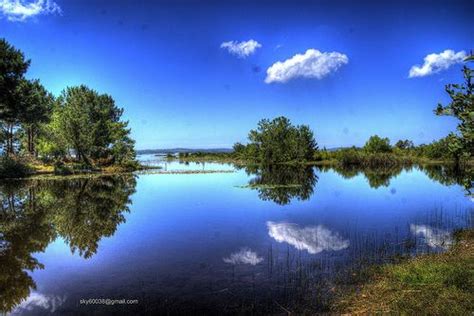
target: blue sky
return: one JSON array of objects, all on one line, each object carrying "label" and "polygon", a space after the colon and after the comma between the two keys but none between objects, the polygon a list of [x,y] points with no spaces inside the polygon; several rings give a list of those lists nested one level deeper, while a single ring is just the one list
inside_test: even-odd
[{"label": "blue sky", "polygon": [[[446,117],[437,117],[432,113],[438,102],[449,101],[443,89],[446,83],[461,82],[462,55],[474,47],[473,1],[386,1],[358,3],[354,1],[262,1],[258,2],[240,1],[161,1],[40,0],[30,1],[0,0],[0,35],[24,52],[32,61],[28,77],[41,79],[44,85],[56,95],[67,86],[85,84],[101,92],[112,94],[119,106],[123,107],[139,149],[151,148],[192,147],[196,148],[229,147],[236,141],[245,142],[248,132],[261,119],[285,115],[297,124],[310,124],[320,146],[333,147],[363,144],[370,135],[377,134],[388,137],[394,142],[401,138],[411,139],[416,143],[426,143],[444,136],[455,129],[456,121]],[[258,45],[247,44],[247,51],[235,45],[254,40]],[[434,54],[424,67],[424,57]],[[409,78],[410,68],[420,66]]]}]

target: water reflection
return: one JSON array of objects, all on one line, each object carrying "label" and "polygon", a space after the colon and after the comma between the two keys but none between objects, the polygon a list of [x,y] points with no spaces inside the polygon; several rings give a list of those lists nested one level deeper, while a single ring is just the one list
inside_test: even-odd
[{"label": "water reflection", "polygon": [[256,252],[248,248],[243,248],[236,252],[231,254],[230,256],[223,259],[224,262],[227,263],[235,265],[239,264],[243,264],[256,265],[264,260],[263,259],[263,258],[259,256]]},{"label": "water reflection", "polygon": [[336,251],[348,248],[349,246],[349,240],[344,239],[337,233],[332,231],[321,225],[315,226],[301,227],[296,224],[282,222],[282,223],[269,222],[267,222],[268,233],[270,237],[281,243],[285,242],[286,243],[293,246],[299,250],[305,250],[312,254],[316,254],[325,250],[328,251]]},{"label": "water reflection", "polygon": [[388,187],[391,179],[397,176],[403,171],[409,171],[413,167],[401,166],[394,166],[379,168],[363,168],[351,166],[352,167],[346,167],[337,165],[330,168],[326,167],[322,167],[323,170],[331,169],[335,171],[346,179],[349,179],[357,176],[361,174],[365,177],[368,183],[371,188]]},{"label": "water reflection", "polygon": [[[0,286],[2,293],[0,300],[0,312],[5,313],[10,311],[30,295],[30,290],[36,288],[36,284],[26,271],[45,268],[32,254],[39,252],[43,252],[49,244],[59,236],[65,240],[73,253],[77,251],[83,258],[88,258],[97,252],[99,240],[105,236],[111,236],[119,224],[124,222],[123,212],[128,211],[130,196],[135,190],[136,181],[133,176],[121,176],[119,177],[105,177],[48,181],[22,181],[3,183],[0,187],[0,224],[2,251],[0,255],[0,266],[2,270],[0,277]],[[42,300],[35,299],[29,303],[38,302],[45,302]]]},{"label": "water reflection", "polygon": [[452,241],[451,234],[447,231],[440,229],[431,227],[426,225],[422,225],[410,224],[410,230],[415,236],[422,236],[425,242],[429,247],[434,248],[438,248],[448,249],[452,245]]},{"label": "water reflection", "polygon": [[318,178],[314,171],[313,167],[307,166],[273,165],[268,166],[250,166],[245,168],[246,172],[254,177],[248,182],[248,187],[257,190],[259,194],[259,198],[266,201],[269,200],[281,205],[285,205],[289,203],[294,199],[302,200],[306,200],[310,198],[314,191]]},{"label": "water reflection", "polygon": [[[82,313],[87,314],[135,314],[155,312],[159,314],[217,314],[223,311],[245,314],[276,314],[282,311],[275,301],[297,314],[327,312],[335,282],[371,264],[386,262],[395,256],[422,252],[443,251],[451,242],[449,232],[472,224],[472,204],[456,186],[446,187],[433,182],[414,167],[410,173],[397,168],[385,170],[337,169],[338,174],[331,170],[297,166],[275,166],[263,168],[248,168],[236,173],[191,175],[140,175],[138,192],[134,196],[133,212],[127,214],[131,194],[135,191],[136,179],[132,177],[109,177],[93,179],[69,179],[65,181],[35,181],[0,184],[0,312],[13,310],[23,315]],[[133,306],[79,306],[79,298],[104,297],[139,299],[140,304]],[[458,176],[441,168],[433,168],[430,177],[442,179],[442,184],[457,183],[469,176]],[[256,192],[235,189],[235,185],[248,183]],[[360,176],[356,181],[344,181],[341,177]],[[255,193],[261,198],[274,202],[261,204]],[[113,236],[101,242],[102,236]],[[45,265],[45,271],[35,271],[41,267]]]},{"label": "water reflection", "polygon": [[66,296],[45,295],[37,292],[33,292],[15,308],[12,313],[14,315],[18,314],[19,315],[26,311],[38,310],[42,310],[49,313],[54,313],[66,300]]},{"label": "water reflection", "polygon": [[[253,176],[248,183],[247,187],[258,191],[260,199],[272,201],[278,204],[283,205],[289,204],[293,199],[306,200],[310,198],[314,191],[318,181],[318,177],[315,173],[315,169],[323,172],[327,172],[333,170],[346,179],[350,179],[360,175],[365,177],[369,186],[375,189],[382,187],[389,187],[391,180],[399,175],[403,172],[409,172],[415,168],[424,172],[429,178],[438,182],[444,185],[451,185],[456,184],[465,188],[467,194],[472,198],[472,189],[474,185],[474,169],[470,167],[460,170],[450,166],[433,165],[419,166],[395,166],[375,168],[345,167],[340,165],[311,167],[311,166],[276,165],[262,166],[257,165],[244,167],[247,174]],[[395,194],[397,189],[392,188],[390,193]]]},{"label": "water reflection", "polygon": [[454,185],[454,184],[462,186],[466,191],[467,195],[473,197],[474,179],[474,169],[472,166],[468,166],[461,170],[453,165],[428,165],[424,166],[420,166],[420,168],[429,178],[438,182],[444,185]]}]

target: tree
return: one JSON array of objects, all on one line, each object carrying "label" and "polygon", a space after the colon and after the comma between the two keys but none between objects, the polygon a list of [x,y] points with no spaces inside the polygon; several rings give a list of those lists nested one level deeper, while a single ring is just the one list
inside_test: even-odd
[{"label": "tree", "polygon": [[[259,122],[257,129],[251,130],[248,137],[250,142],[246,147],[244,152],[246,157],[260,162],[268,164],[292,161],[303,161],[312,159],[317,146],[313,133],[308,126],[304,125],[297,126],[293,126],[288,118],[284,117],[277,117],[271,121],[265,118]],[[242,150],[239,144],[235,144],[236,148]]]},{"label": "tree", "polygon": [[101,94],[83,85],[76,87],[70,87],[63,91],[58,99],[55,109],[57,112],[57,128],[56,132],[61,134],[68,151],[70,149],[74,150],[77,159],[84,162],[88,165],[92,165],[92,160],[108,163],[122,163],[135,159],[134,142],[130,136],[130,129],[127,128],[128,122],[121,121],[123,110],[115,105],[115,102],[111,96],[105,94]]},{"label": "tree", "polygon": [[371,136],[364,146],[364,150],[368,153],[386,153],[391,151],[391,149],[390,142],[388,138],[382,138],[377,135],[373,135],[375,136]]},{"label": "tree", "polygon": [[26,135],[26,145],[28,153],[33,156],[36,156],[36,138],[40,130],[40,125],[46,123],[50,120],[54,98],[41,84],[38,80],[23,80],[19,86],[20,94],[18,102],[20,103],[19,119]]},{"label": "tree", "polygon": [[413,142],[407,139],[405,140],[399,140],[395,145],[396,148],[403,150],[409,149],[413,149],[414,147],[414,146]]},{"label": "tree", "polygon": [[30,64],[30,60],[27,60],[22,52],[11,45],[4,39],[0,39],[0,123],[3,131],[4,137],[3,137],[6,142],[5,146],[5,150],[8,155],[12,154],[14,150],[14,135],[15,129],[20,122],[21,117],[20,115],[22,103],[18,101],[21,92],[19,88],[24,79],[24,76]]},{"label": "tree", "polygon": [[[460,137],[456,146],[452,146],[452,152],[457,163],[459,163],[462,156],[468,158],[472,156],[474,152],[474,86],[473,75],[474,71],[465,65],[462,71],[465,82],[462,84],[449,84],[445,86],[445,89],[451,99],[450,103],[444,106],[440,103],[435,111],[436,115],[445,115],[452,116],[459,120],[459,123],[457,127],[461,137]],[[465,61],[474,61],[474,56],[470,56]]]}]

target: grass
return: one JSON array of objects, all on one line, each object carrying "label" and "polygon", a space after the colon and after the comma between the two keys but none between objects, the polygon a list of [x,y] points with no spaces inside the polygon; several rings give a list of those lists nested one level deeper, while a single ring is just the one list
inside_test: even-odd
[{"label": "grass", "polygon": [[361,283],[356,289],[343,291],[335,305],[336,312],[356,314],[388,313],[414,315],[471,315],[474,311],[474,230],[471,229],[455,233],[455,244],[451,249],[444,253],[424,255],[415,258],[407,259],[401,262],[372,268],[368,273],[368,281]]}]

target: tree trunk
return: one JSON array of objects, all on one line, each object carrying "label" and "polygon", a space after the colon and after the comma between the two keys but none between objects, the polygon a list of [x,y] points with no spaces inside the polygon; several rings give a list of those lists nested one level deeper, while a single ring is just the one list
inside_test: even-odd
[{"label": "tree trunk", "polygon": [[9,156],[13,155],[13,150],[14,152],[13,145],[13,124],[8,124],[7,129],[7,155]]},{"label": "tree trunk", "polygon": [[28,151],[31,156],[36,157],[35,146],[34,139],[35,135],[35,131],[33,126],[32,126],[27,129],[28,139]]}]

